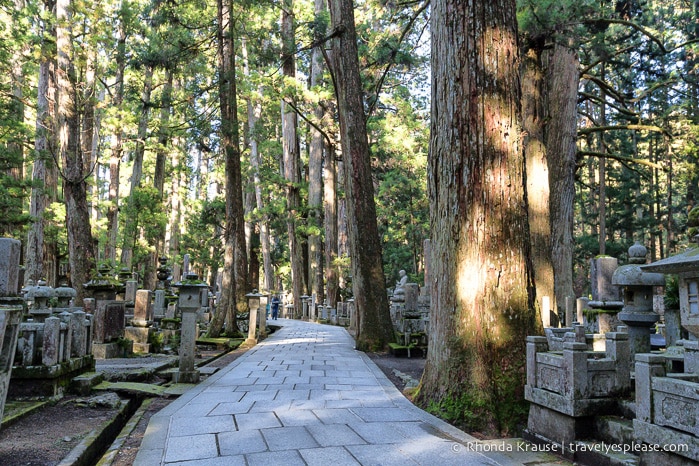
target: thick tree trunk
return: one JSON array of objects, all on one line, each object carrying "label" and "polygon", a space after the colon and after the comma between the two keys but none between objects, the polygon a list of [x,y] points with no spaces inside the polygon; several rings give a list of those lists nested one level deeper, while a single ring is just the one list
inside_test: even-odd
[{"label": "thick tree trunk", "polygon": [[[311,127],[310,132],[309,163],[308,222],[311,232],[308,237],[309,265],[309,290],[311,295],[315,295],[317,300],[322,303],[325,298],[323,264],[323,251],[322,238],[320,233],[323,225],[323,172],[322,167],[323,163],[324,143],[323,136],[318,129]],[[311,74],[310,85],[312,90],[323,84],[324,58],[320,46],[313,49],[311,67]],[[325,0],[314,0],[314,16],[319,19],[327,10]],[[325,104],[321,103],[314,110],[315,121],[320,125],[325,114]],[[335,303],[328,303],[334,307]]]},{"label": "thick tree trunk", "polygon": [[60,160],[63,164],[63,181],[71,281],[77,292],[76,305],[80,306],[84,297],[83,284],[89,281],[91,273],[95,266],[95,244],[91,235],[89,211],[86,194],[87,193],[82,153],[78,142],[80,133],[79,116],[77,112],[75,91],[76,85],[75,71],[72,59],[72,41],[70,29],[71,19],[71,9],[70,0],[58,0],[56,5],[57,33],[56,43],[57,48],[58,122]]},{"label": "thick tree trunk", "polygon": [[[599,250],[599,255],[606,255],[606,157],[599,157],[598,176],[599,181],[598,190],[598,216],[599,234],[598,238]],[[600,126],[607,126],[606,109],[606,93],[604,89],[600,87],[600,106],[599,110],[600,116]],[[607,146],[605,142],[605,132],[601,130],[598,134],[598,152],[605,155],[607,151]],[[606,76],[604,65],[602,64],[601,79],[603,82]]]},{"label": "thick tree trunk", "polygon": [[333,33],[332,48],[332,67],[337,97],[343,162],[345,171],[345,183],[352,275],[352,286],[358,318],[356,341],[357,348],[361,350],[375,350],[385,348],[393,339],[393,328],[388,307],[388,302],[383,271],[381,242],[378,231],[368,142],[358,59],[357,38],[354,21],[353,0],[330,0],[329,7]]},{"label": "thick tree trunk", "polygon": [[526,173],[528,204],[528,213],[531,242],[531,249],[536,291],[539,302],[545,297],[550,298],[551,309],[555,310],[554,277],[554,268],[552,264],[551,233],[549,202],[549,171],[544,130],[544,124],[547,118],[546,112],[544,72],[542,63],[541,50],[535,45],[523,54],[522,62],[522,98],[523,128],[526,135],[523,140],[526,157]]},{"label": "thick tree trunk", "polygon": [[[47,187],[47,164],[53,164],[48,151],[49,139],[54,135],[52,122],[54,117],[50,114],[49,96],[53,89],[51,85],[51,71],[54,62],[46,39],[42,39],[38,81],[36,121],[35,152],[32,177],[32,186],[29,212],[32,219],[27,238],[25,261],[25,282],[30,279],[36,284],[39,279],[45,278],[44,249],[44,230],[45,224],[44,213],[48,204]],[[52,34],[47,31],[42,31],[41,38]]]},{"label": "thick tree trunk", "polygon": [[431,295],[429,352],[417,402],[435,411],[446,410],[457,414],[456,422],[481,431],[510,433],[526,413],[523,391],[525,379],[525,338],[537,330],[530,256],[520,119],[519,54],[514,0],[495,0],[487,2],[463,2],[459,0],[435,0],[432,4],[432,100],[430,154],[428,167],[431,231]]},{"label": "thick tree trunk", "polygon": [[[227,334],[231,335],[238,332],[236,313],[247,311],[246,290],[247,264],[243,215],[242,186],[242,178],[240,162],[239,135],[237,112],[237,91],[235,75],[235,54],[233,38],[234,30],[231,12],[232,2],[228,0],[218,0],[219,87],[221,115],[221,140],[225,158],[226,218],[226,225],[224,233],[224,264],[222,281],[221,300],[209,330],[209,336],[218,336],[224,323]],[[228,30],[223,29],[228,25]]]},{"label": "thick tree trunk", "polygon": [[324,191],[324,216],[325,242],[324,247],[325,269],[326,293],[327,303],[334,307],[338,301],[339,297],[339,284],[338,269],[336,262],[338,255],[338,219],[337,196],[337,166],[335,158],[336,156],[335,152],[331,147],[325,152],[324,171],[324,183],[323,187]]},{"label": "thick tree trunk", "polygon": [[554,291],[559,314],[565,311],[565,298],[575,296],[573,288],[573,256],[574,250],[573,229],[575,192],[577,107],[578,85],[579,81],[578,58],[574,50],[557,43],[548,58],[547,70],[548,120],[546,131],[546,142],[549,171],[549,181],[551,189],[550,204],[552,259],[554,274]]},{"label": "thick tree trunk", "polygon": [[[293,301],[295,315],[300,315],[302,308],[301,296],[305,293],[306,288],[301,239],[297,236],[296,221],[301,216],[300,181],[300,151],[297,133],[298,117],[293,107],[282,100],[281,105],[284,172],[286,183],[287,213],[287,229],[291,269]],[[284,0],[281,23],[282,27],[282,69],[284,77],[295,78],[295,41],[293,0]]]}]

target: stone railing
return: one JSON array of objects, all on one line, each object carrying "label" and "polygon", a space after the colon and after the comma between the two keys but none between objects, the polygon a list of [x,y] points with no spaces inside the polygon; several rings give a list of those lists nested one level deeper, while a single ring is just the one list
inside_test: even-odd
[{"label": "stone railing", "polygon": [[[699,373],[685,373],[673,374],[667,373],[667,361],[664,356],[657,354],[637,354],[635,370],[636,384],[636,418],[634,422],[634,433],[637,440],[650,445],[666,445],[674,454],[699,462]],[[697,346],[697,342],[686,342],[693,346]]]},{"label": "stone railing", "polygon": [[533,403],[572,417],[589,416],[614,406],[616,397],[626,394],[630,391],[630,352],[628,334],[621,332],[607,332],[605,340],[605,351],[590,351],[585,341],[584,328],[576,327],[575,332],[566,333],[564,339],[551,345],[557,350],[550,351],[549,342],[546,337],[533,336],[527,337],[527,383],[525,387],[525,398]]},{"label": "stone railing", "polygon": [[68,361],[73,358],[79,358],[90,354],[92,329],[92,316],[85,314],[82,310],[73,312],[65,312],[45,319],[45,322],[22,322],[19,327],[19,336],[17,344],[17,351],[15,357],[15,367],[29,367],[42,365],[51,366]]}]

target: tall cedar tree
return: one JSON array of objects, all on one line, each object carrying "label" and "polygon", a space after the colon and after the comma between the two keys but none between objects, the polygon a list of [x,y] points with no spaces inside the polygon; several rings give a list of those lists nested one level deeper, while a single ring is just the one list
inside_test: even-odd
[{"label": "tall cedar tree", "polygon": [[527,413],[522,393],[525,381],[525,339],[536,327],[527,217],[520,112],[519,54],[514,0],[495,0],[487,2],[464,2],[460,0],[435,0],[432,4],[432,87],[430,151],[428,169],[432,250],[430,256],[431,296],[429,350],[417,402],[431,410],[447,414],[466,427],[491,432],[507,432]]},{"label": "tall cedar tree", "polygon": [[224,266],[222,280],[221,300],[209,329],[209,336],[218,337],[225,321],[226,331],[229,335],[237,333],[236,311],[243,312],[248,308],[245,296],[245,285],[247,274],[247,267],[243,217],[242,184],[237,113],[234,42],[233,37],[234,26],[231,13],[232,5],[231,0],[218,0],[218,49],[219,71],[219,94],[221,114],[221,141],[225,159],[226,199],[226,223],[224,237]]},{"label": "tall cedar tree", "polygon": [[59,0],[56,4],[57,27],[56,28],[58,105],[57,109],[58,125],[58,134],[60,158],[63,164],[63,183],[71,281],[73,286],[77,291],[76,304],[81,305],[84,297],[82,285],[89,280],[96,261],[95,244],[91,234],[89,210],[87,198],[86,174],[84,170],[83,156],[79,142],[80,121],[76,95],[77,79],[72,46],[71,14],[72,8],[70,0]]},{"label": "tall cedar tree", "polygon": [[381,349],[393,340],[393,329],[390,317],[382,261],[382,250],[378,230],[368,141],[359,68],[357,43],[352,0],[330,0],[329,5],[332,29],[332,67],[338,107],[342,154],[344,166],[352,276],[352,285],[358,317],[356,344],[358,349]]}]

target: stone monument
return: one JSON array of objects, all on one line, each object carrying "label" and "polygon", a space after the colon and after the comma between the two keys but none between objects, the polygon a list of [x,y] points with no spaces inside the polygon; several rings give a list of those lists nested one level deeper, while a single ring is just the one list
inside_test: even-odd
[{"label": "stone monument", "polygon": [[21,242],[8,238],[0,238],[0,423],[1,423],[10,382],[19,332],[19,327],[23,312],[22,300],[18,295],[19,261],[21,249]]}]

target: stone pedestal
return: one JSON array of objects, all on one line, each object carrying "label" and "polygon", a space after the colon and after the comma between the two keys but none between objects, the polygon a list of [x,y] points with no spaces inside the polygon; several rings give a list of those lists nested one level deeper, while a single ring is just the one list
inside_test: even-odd
[{"label": "stone pedestal", "polygon": [[199,369],[195,369],[196,335],[197,330],[196,326],[197,314],[197,308],[181,308],[182,317],[181,334],[179,352],[179,371],[173,374],[173,381],[176,383],[198,383],[200,376]]},{"label": "stone pedestal", "polygon": [[124,338],[131,341],[134,354],[135,353],[149,353],[151,346],[149,342],[149,338],[153,331],[151,327],[138,327],[130,326],[125,328]]},{"label": "stone pedestal", "polygon": [[165,290],[160,289],[155,291],[154,296],[155,296],[154,301],[154,318],[163,318],[165,315],[165,310],[166,306],[165,301]]},{"label": "stone pedestal", "polygon": [[19,325],[21,321],[23,310],[21,306],[7,306],[0,309],[0,424],[4,413],[4,408],[10,382],[15,352],[17,347],[17,343],[19,331]]},{"label": "stone pedestal", "polygon": [[258,311],[259,317],[258,334],[259,338],[263,338],[267,336],[266,327],[266,311],[264,307],[260,307],[259,312]]},{"label": "stone pedestal", "polygon": [[17,240],[9,238],[0,238],[0,267],[0,297],[9,296],[19,296],[19,268],[21,249],[21,242]]},{"label": "stone pedestal", "polygon": [[651,349],[650,337],[651,333],[651,329],[659,319],[659,315],[652,312],[645,312],[623,311],[618,314],[618,317],[628,328],[629,339],[632,358],[637,354],[644,353],[650,353]]},{"label": "stone pedestal", "polygon": [[258,317],[258,313],[259,309],[250,309],[249,314],[249,319],[248,336],[244,343],[248,345],[252,344],[253,345],[257,343],[256,333],[257,327]]}]

